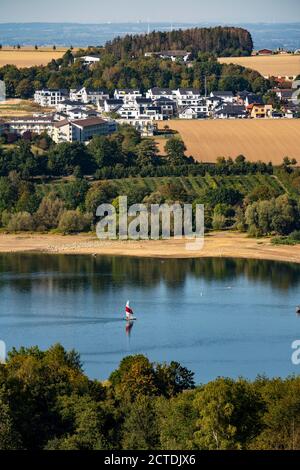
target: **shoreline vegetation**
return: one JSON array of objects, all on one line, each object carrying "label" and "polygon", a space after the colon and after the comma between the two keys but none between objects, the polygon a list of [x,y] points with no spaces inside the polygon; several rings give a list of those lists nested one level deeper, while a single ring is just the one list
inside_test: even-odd
[{"label": "shoreline vegetation", "polygon": [[204,248],[200,251],[190,251],[186,250],[187,239],[182,239],[135,241],[127,241],[113,240],[101,241],[92,234],[66,235],[48,234],[31,234],[27,233],[13,234],[0,233],[0,253],[31,253],[103,256],[101,255],[142,257],[151,258],[210,258],[215,257],[252,259],[300,263],[300,245],[279,245],[272,243],[272,238],[250,238],[245,234],[229,231],[208,233],[205,237]]}]

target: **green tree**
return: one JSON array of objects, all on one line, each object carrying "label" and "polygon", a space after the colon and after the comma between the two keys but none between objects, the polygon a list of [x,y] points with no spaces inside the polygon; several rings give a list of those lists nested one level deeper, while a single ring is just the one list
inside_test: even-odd
[{"label": "green tree", "polygon": [[148,396],[139,395],[134,403],[131,404],[129,413],[124,422],[122,429],[122,448],[127,450],[147,450],[149,449],[154,450],[159,448],[159,429],[157,413],[156,412],[155,399]]},{"label": "green tree", "polygon": [[169,164],[174,165],[181,164],[186,161],[185,154],[186,149],[185,145],[183,141],[175,137],[168,140],[165,146],[165,150],[166,154]]},{"label": "green tree", "polygon": [[220,378],[202,388],[197,395],[195,399],[195,405],[198,412],[197,429],[194,436],[196,445],[201,449],[212,450],[246,449],[248,445],[260,432],[262,428],[262,417],[264,409],[264,404],[259,394],[244,380],[240,379],[235,382],[230,379],[224,379]]}]

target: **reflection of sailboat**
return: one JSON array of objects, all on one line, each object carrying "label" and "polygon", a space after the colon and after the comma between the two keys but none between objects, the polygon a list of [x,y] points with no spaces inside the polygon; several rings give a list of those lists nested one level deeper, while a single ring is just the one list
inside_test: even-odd
[{"label": "reflection of sailboat", "polygon": [[125,307],[126,320],[127,322],[131,322],[137,320],[134,316],[133,311],[130,306],[130,302],[128,301],[127,300],[126,309]]},{"label": "reflection of sailboat", "polygon": [[134,321],[127,321],[126,328],[126,333],[129,338],[131,334],[131,333],[134,323]]}]

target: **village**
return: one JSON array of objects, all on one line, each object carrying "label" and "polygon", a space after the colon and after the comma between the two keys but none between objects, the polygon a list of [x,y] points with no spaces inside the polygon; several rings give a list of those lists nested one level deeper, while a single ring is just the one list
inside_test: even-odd
[{"label": "village", "polygon": [[[85,87],[70,90],[58,89],[44,89],[36,91],[34,95],[34,103],[40,107],[41,111],[28,116],[13,116],[6,120],[0,120],[0,135],[6,132],[22,135],[27,132],[34,134],[47,133],[56,143],[77,141],[87,143],[96,135],[108,135],[116,131],[118,124],[128,124],[135,127],[144,137],[155,135],[159,127],[159,122],[177,119],[181,120],[246,119],[291,119],[299,117],[300,107],[295,98],[296,90],[292,88],[292,82],[281,82],[278,87],[270,90],[277,103],[276,109],[272,104],[265,103],[260,95],[246,91],[235,93],[228,91],[214,91],[202,97],[199,90],[192,88],[179,88],[175,90],[156,87],[149,89],[144,95],[139,89],[116,89],[112,95],[102,90],[90,90]],[[45,107],[45,114],[41,109]]]}]

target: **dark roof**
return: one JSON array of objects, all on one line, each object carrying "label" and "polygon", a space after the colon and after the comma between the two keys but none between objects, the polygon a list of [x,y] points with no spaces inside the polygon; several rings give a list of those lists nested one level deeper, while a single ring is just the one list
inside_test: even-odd
[{"label": "dark roof", "polygon": [[239,115],[246,114],[246,111],[244,107],[239,105],[225,104],[215,112],[215,114],[220,115],[220,114]]},{"label": "dark roof", "polygon": [[121,99],[107,99],[106,102],[107,104],[116,105],[120,105],[124,104],[124,101]]},{"label": "dark roof", "polygon": [[155,103],[160,105],[165,104],[175,105],[175,101],[167,97],[161,97],[154,100]]},{"label": "dark roof", "polygon": [[106,124],[108,122],[98,117],[94,117],[96,118],[83,119],[79,120],[73,120],[72,123],[73,124],[79,127],[85,128],[88,127],[92,127],[96,125]]},{"label": "dark roof", "polygon": [[233,97],[233,92],[231,91],[215,91],[213,92],[212,92],[214,97],[215,96],[217,97],[224,96]]},{"label": "dark roof", "polygon": [[172,95],[172,90],[167,88],[165,88],[153,87],[153,88],[149,90],[151,91],[153,95]]},{"label": "dark roof", "polygon": [[246,98],[247,98],[249,104],[264,104],[263,101],[262,97],[259,96],[251,93],[252,94],[248,94]]},{"label": "dark roof", "polygon": [[54,123],[54,127],[57,128],[63,127],[69,124],[69,120],[67,119],[65,119]]},{"label": "dark roof", "polygon": [[136,101],[136,103],[141,104],[153,103],[151,102],[153,101],[149,98],[137,98]]},{"label": "dark roof", "polygon": [[60,103],[58,104],[66,105],[70,105],[78,107],[85,107],[86,105],[87,104],[80,102],[82,101],[73,101],[69,99],[65,99],[67,100],[64,100]]}]

